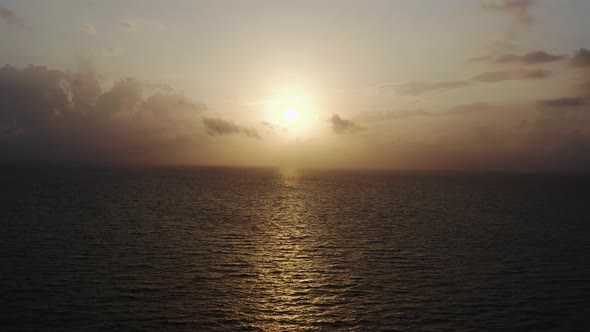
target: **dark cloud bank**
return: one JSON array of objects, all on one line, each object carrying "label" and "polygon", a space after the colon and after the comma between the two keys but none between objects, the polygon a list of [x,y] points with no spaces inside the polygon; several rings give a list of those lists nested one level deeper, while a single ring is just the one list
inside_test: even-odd
[{"label": "dark cloud bank", "polygon": [[[159,159],[176,160],[181,155],[186,155],[199,146],[199,140],[204,136],[202,127],[201,114],[206,108],[203,103],[189,100],[165,85],[145,84],[131,77],[114,82],[109,90],[103,91],[100,86],[97,73],[89,63],[84,63],[78,72],[72,73],[33,65],[20,69],[7,65],[0,69],[0,162],[38,161],[92,163],[149,162]],[[246,135],[254,135],[248,131]]]}]

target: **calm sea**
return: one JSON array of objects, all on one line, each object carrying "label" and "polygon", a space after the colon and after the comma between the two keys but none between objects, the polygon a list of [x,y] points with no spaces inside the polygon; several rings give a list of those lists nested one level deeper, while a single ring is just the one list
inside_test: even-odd
[{"label": "calm sea", "polygon": [[13,169],[3,169],[0,179],[0,331],[319,331],[590,331],[590,177],[544,175],[469,174],[210,168],[178,169]]}]

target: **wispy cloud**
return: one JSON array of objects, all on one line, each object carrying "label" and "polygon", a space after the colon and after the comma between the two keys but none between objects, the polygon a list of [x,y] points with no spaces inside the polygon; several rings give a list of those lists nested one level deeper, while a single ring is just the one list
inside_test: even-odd
[{"label": "wispy cloud", "polygon": [[590,50],[584,48],[580,48],[574,55],[570,60],[568,64],[569,68],[574,70],[579,77],[575,87],[576,93],[586,97],[590,98]]},{"label": "wispy cloud", "polygon": [[415,82],[404,84],[400,84],[388,83],[379,85],[375,88],[382,90],[392,90],[398,95],[415,97],[430,93],[442,92],[469,87],[476,83],[496,83],[513,80],[535,80],[547,78],[551,76],[551,72],[543,69],[521,69],[515,70],[494,71],[484,72],[474,76],[469,79],[453,81],[439,82]]},{"label": "wispy cloud", "polygon": [[578,67],[576,68],[585,67],[590,67],[590,50],[584,48],[580,48],[575,54],[570,61],[569,64],[572,67]]},{"label": "wispy cloud", "polygon": [[504,13],[511,15],[518,21],[523,24],[529,24],[533,22],[533,19],[531,15],[531,9],[535,2],[534,0],[502,0],[498,1],[486,1],[482,3],[482,8],[489,11],[493,11],[497,12]]},{"label": "wispy cloud", "polygon": [[170,85],[162,83],[145,83],[144,86],[151,89],[158,90],[165,92],[171,92],[174,90]]},{"label": "wispy cloud", "polygon": [[530,80],[543,79],[551,76],[551,72],[545,70],[539,69],[532,70],[519,70],[501,71],[497,71],[485,72],[477,75],[472,78],[473,81],[484,83],[496,83],[504,81],[515,80]]},{"label": "wispy cloud", "polygon": [[271,123],[266,121],[262,121],[261,123],[264,130],[271,133],[272,134],[285,133],[287,132],[287,128],[281,126],[276,124]]},{"label": "wispy cloud", "polygon": [[94,36],[98,34],[96,27],[91,24],[87,23],[86,23],[81,26],[81,27],[83,31],[89,34]]},{"label": "wispy cloud", "polygon": [[483,56],[472,57],[467,59],[466,62],[470,63],[485,62],[489,62],[493,60],[494,58],[494,57],[487,55]]},{"label": "wispy cloud", "polygon": [[498,57],[493,60],[493,63],[502,64],[524,64],[528,65],[545,63],[554,62],[562,60],[567,57],[563,55],[553,55],[548,53],[544,51],[535,51],[523,55],[511,54],[506,54]]},{"label": "wispy cloud", "polygon": [[32,34],[33,32],[31,28],[25,23],[24,19],[18,16],[12,11],[4,6],[5,5],[0,4],[0,18],[6,23],[15,26],[28,33]]},{"label": "wispy cloud", "polygon": [[116,47],[105,47],[101,49],[101,54],[106,57],[117,57],[124,53],[125,49],[124,48]]},{"label": "wispy cloud", "polygon": [[332,129],[335,133],[340,134],[352,133],[360,131],[366,130],[366,128],[362,127],[351,121],[341,118],[339,115],[335,114],[330,117],[329,122],[331,123]]},{"label": "wispy cloud", "polygon": [[497,56],[486,55],[485,56],[473,57],[466,60],[470,63],[481,62],[495,64],[511,64],[530,65],[534,65],[555,62],[567,59],[567,56],[563,55],[554,55],[542,50],[537,50],[522,55],[516,54],[505,54]]},{"label": "wispy cloud", "polygon": [[138,28],[136,24],[130,21],[126,20],[121,20],[117,22],[117,25],[122,28],[128,32],[132,33],[136,33],[138,32]]},{"label": "wispy cloud", "polygon": [[588,98],[582,97],[561,97],[559,98],[539,100],[538,104],[542,106],[560,108],[576,108],[581,107],[587,105],[589,101]]},{"label": "wispy cloud", "polygon": [[397,93],[401,95],[412,96],[418,96],[427,93],[440,92],[466,87],[470,84],[468,81],[446,81],[444,82],[415,82],[404,84],[395,84],[391,83],[380,85],[381,88],[393,89]]},{"label": "wispy cloud", "polygon": [[483,102],[476,102],[474,103],[460,104],[452,107],[442,114],[445,115],[463,115],[475,113],[485,111],[490,109],[490,104]]},{"label": "wispy cloud", "polygon": [[491,107],[488,103],[482,102],[477,102],[473,103],[459,104],[443,111],[408,110],[404,111],[384,111],[364,112],[359,118],[369,121],[380,121],[394,119],[405,119],[419,117],[433,117],[456,116],[460,116],[482,112],[490,109]]},{"label": "wispy cloud", "polygon": [[509,15],[513,18],[512,22],[505,32],[502,40],[497,41],[491,45],[493,50],[498,51],[503,51],[514,48],[516,45],[516,41],[520,35],[522,29],[534,22],[531,12],[535,4],[535,0],[490,0],[480,3],[483,9],[489,12],[494,12]]}]

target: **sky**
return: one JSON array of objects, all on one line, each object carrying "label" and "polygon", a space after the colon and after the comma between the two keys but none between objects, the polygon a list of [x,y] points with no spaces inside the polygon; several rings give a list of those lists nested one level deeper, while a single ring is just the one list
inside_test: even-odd
[{"label": "sky", "polygon": [[590,42],[589,1],[585,0],[365,0],[291,0],[113,1],[107,0],[0,0],[0,163],[18,163],[267,166],[325,168],[365,168],[586,173],[590,168]]}]

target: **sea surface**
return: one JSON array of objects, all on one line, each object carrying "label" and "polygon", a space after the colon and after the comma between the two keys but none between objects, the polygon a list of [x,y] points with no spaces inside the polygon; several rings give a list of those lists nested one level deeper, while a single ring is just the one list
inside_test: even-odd
[{"label": "sea surface", "polygon": [[4,168],[0,177],[0,331],[590,331],[590,178],[581,176],[262,169],[217,168],[136,169],[128,168]]}]

